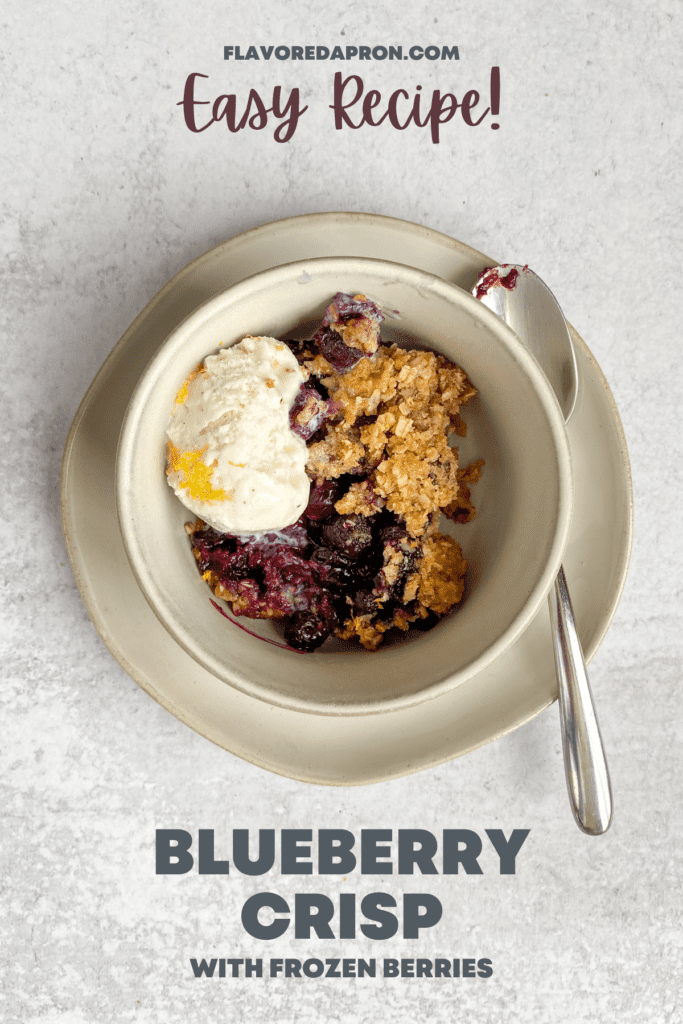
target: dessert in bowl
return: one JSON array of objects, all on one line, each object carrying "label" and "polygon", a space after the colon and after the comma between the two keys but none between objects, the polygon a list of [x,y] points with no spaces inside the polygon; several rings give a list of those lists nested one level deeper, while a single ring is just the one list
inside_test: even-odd
[{"label": "dessert in bowl", "polygon": [[179,388],[167,429],[167,477],[181,503],[200,518],[186,526],[202,577],[236,617],[279,620],[286,646],[310,653],[331,638],[356,639],[369,651],[413,628],[428,629],[463,598],[466,564],[459,542],[440,529],[442,518],[465,523],[475,515],[468,486],[480,477],[481,460],[461,469],[450,435],[467,435],[459,409],[477,394],[464,372],[441,354],[382,343],[383,311],[365,295],[336,294],[325,312],[323,322],[309,339],[249,337],[206,358]]},{"label": "dessert in bowl", "polygon": [[[428,699],[470,677],[507,648],[531,620],[548,590],[561,559],[571,516],[571,472],[565,427],[557,403],[538,365],[504,324],[462,290],[422,271],[382,261],[348,258],[326,258],[282,266],[247,279],[201,306],[170,335],[143,373],[123,422],[117,464],[117,500],[124,543],[140,586],[164,626],[195,659],[221,679],[255,697],[297,710],[326,714],[361,714],[390,710]],[[196,370],[231,346],[290,343],[281,350],[285,361],[297,350],[292,338],[309,339],[325,316],[329,326],[331,299],[338,295],[371,297],[370,306],[387,314],[382,329],[382,350],[361,352],[366,361],[393,356],[395,366],[409,358],[422,369],[430,352],[445,375],[460,379],[460,400],[467,400],[467,437],[454,437],[461,467],[483,460],[486,467],[476,495],[477,515],[466,525],[448,522],[432,530],[452,552],[461,543],[468,568],[464,596],[427,632],[393,630],[401,639],[379,645],[380,634],[400,620],[403,607],[418,620],[418,601],[392,603],[398,619],[388,625],[348,594],[349,617],[321,647],[306,655],[290,646],[277,619],[236,619],[240,603],[223,605],[216,595],[235,601],[245,589],[221,589],[207,554],[207,529],[190,514],[167,485],[166,469],[179,470],[180,459],[172,454],[166,467],[166,432],[171,414]],[[350,501],[333,512],[333,526],[344,512],[344,527],[377,523],[361,537],[368,559],[381,567],[387,551],[402,547],[405,554],[421,535],[414,513],[378,485],[379,507],[369,511]],[[335,402],[345,388],[330,373],[324,357],[301,344],[297,361],[307,375],[316,359]],[[326,477],[319,467],[330,455],[324,438],[309,445],[309,453],[318,445],[313,494]],[[290,512],[291,532],[306,501],[294,488]],[[383,604],[372,579],[362,590],[365,603]],[[339,401],[327,419],[332,426],[345,418]],[[249,517],[228,532],[240,535]],[[358,480],[361,489],[368,480],[367,465]],[[346,624],[355,618],[361,625],[354,633]],[[266,539],[269,520],[258,520]],[[451,409],[452,423],[457,421],[457,402]],[[230,562],[236,545],[226,546]],[[333,540],[314,544],[335,548]],[[364,629],[370,615],[372,632]]]}]

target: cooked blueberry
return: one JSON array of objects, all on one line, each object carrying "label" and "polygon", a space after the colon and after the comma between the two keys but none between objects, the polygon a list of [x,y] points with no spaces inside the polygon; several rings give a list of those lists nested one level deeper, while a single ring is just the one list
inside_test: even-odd
[{"label": "cooked blueberry", "polygon": [[202,557],[200,564],[202,573],[208,569],[218,574],[221,579],[227,583],[248,578],[251,574],[246,553],[242,550],[231,552],[218,548],[211,549],[206,547],[199,547]]},{"label": "cooked blueberry", "polygon": [[407,529],[405,525],[397,524],[393,524],[380,529],[380,538],[383,544],[392,543],[399,544],[403,539],[407,537]]},{"label": "cooked blueberry", "polygon": [[318,431],[336,411],[337,404],[323,398],[316,389],[306,384],[302,384],[289,413],[290,429],[303,439],[308,440]]},{"label": "cooked blueberry", "polygon": [[325,566],[328,571],[328,579],[338,587],[346,589],[352,588],[356,579],[358,567],[357,563],[340,552],[326,547],[322,546],[316,548],[312,556],[312,561]]},{"label": "cooked blueberry", "polygon": [[371,590],[359,590],[353,596],[353,609],[356,615],[376,615],[379,609],[377,602],[376,597]]},{"label": "cooked blueberry", "polygon": [[334,513],[334,506],[341,494],[341,488],[338,480],[330,479],[317,482],[311,490],[308,506],[305,511],[306,518],[315,522],[330,518]]},{"label": "cooked blueberry", "polygon": [[346,345],[340,334],[329,328],[324,328],[315,333],[314,339],[321,353],[327,360],[336,372],[341,373],[347,372],[355,366],[363,356],[363,352],[359,350]]},{"label": "cooked blueberry", "polygon": [[328,637],[337,623],[328,616],[322,617],[310,611],[300,611],[295,613],[287,619],[284,632],[285,639],[288,645],[298,650],[310,652],[320,646]]},{"label": "cooked blueberry", "polygon": [[340,516],[326,523],[323,528],[323,537],[328,545],[346,554],[352,558],[357,558],[372,542],[372,530],[367,518],[359,515],[350,515],[348,516]]},{"label": "cooked blueberry", "polygon": [[362,317],[374,320],[378,325],[383,322],[384,316],[379,307],[365,296],[356,297],[348,293],[336,293],[326,312],[323,322],[326,325],[333,321],[335,317],[341,322]]}]

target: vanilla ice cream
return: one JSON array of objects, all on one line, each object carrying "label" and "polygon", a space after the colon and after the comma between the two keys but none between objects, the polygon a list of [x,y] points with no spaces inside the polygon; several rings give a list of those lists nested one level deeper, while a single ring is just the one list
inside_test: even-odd
[{"label": "vanilla ice cream", "polygon": [[167,479],[182,503],[217,531],[234,534],[276,531],[295,522],[307,506],[310,482],[306,473],[307,449],[305,441],[290,430],[289,410],[305,378],[294,355],[284,343],[270,337],[250,337],[205,359],[179,390],[167,430]]}]

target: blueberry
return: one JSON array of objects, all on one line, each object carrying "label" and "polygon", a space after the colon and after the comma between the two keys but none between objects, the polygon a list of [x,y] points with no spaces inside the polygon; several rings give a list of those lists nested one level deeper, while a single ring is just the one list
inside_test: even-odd
[{"label": "blueberry", "polygon": [[326,576],[335,586],[347,589],[353,587],[356,576],[356,563],[342,553],[324,546],[317,547],[312,556],[313,561],[325,566],[327,570]]},{"label": "blueberry", "polygon": [[380,538],[383,544],[389,543],[398,546],[403,539],[407,537],[407,530],[405,525],[398,524],[394,524],[384,527],[380,532]]},{"label": "blueberry", "polygon": [[329,328],[324,328],[315,333],[315,340],[321,353],[338,373],[346,373],[355,366],[363,356],[363,352],[359,350],[346,345],[340,334]]},{"label": "blueberry", "polygon": [[323,324],[328,325],[334,317],[335,311],[337,318],[343,322],[350,319],[365,318],[374,320],[379,325],[384,319],[384,315],[376,304],[366,297],[357,298],[348,293],[336,293],[324,317]]},{"label": "blueberry", "polygon": [[298,650],[311,652],[321,645],[327,638],[336,624],[329,615],[323,617],[311,611],[300,611],[295,613],[287,619],[284,632],[285,639],[288,645]]},{"label": "blueberry", "polygon": [[313,387],[306,384],[302,384],[291,408],[289,413],[290,429],[303,439],[308,440],[323,427],[332,414],[334,407],[332,403],[322,398],[318,391]]},{"label": "blueberry", "polygon": [[200,549],[203,557],[200,562],[200,569],[203,573],[207,568],[217,573],[222,583],[228,587],[235,582],[249,578],[252,574],[246,554],[242,549],[235,552],[228,552],[219,547],[212,549]]},{"label": "blueberry", "polygon": [[315,484],[311,491],[305,514],[308,520],[319,521],[330,518],[334,513],[334,506],[340,496],[341,488],[338,481],[334,479],[327,479]]},{"label": "blueberry", "polygon": [[358,615],[376,615],[379,609],[375,596],[371,590],[360,590],[353,595],[353,610]]},{"label": "blueberry", "polygon": [[370,524],[365,517],[358,515],[340,516],[326,523],[323,527],[323,536],[326,543],[330,546],[342,552],[351,558],[356,559],[372,542],[372,532]]}]

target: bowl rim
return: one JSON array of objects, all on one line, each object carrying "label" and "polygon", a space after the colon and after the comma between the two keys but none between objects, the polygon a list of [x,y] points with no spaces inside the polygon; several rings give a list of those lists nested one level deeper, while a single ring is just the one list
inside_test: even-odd
[{"label": "bowl rim", "polygon": [[[177,643],[196,661],[213,675],[242,692],[270,704],[304,713],[345,716],[379,714],[403,709],[439,696],[482,671],[513,644],[534,618],[551,587],[559,569],[570,531],[573,508],[573,484],[570,449],[565,422],[557,398],[539,363],[511,328],[465,289],[433,273],[393,261],[369,257],[345,256],[322,256],[289,262],[252,274],[202,302],[171,330],[152,356],[139,377],[122,420],[117,446],[115,476],[116,507],[124,549],[138,585],[155,615]],[[542,572],[508,627],[478,655],[461,668],[415,692],[390,698],[364,702],[334,702],[283,695],[233,669],[228,669],[216,658],[205,652],[165,609],[163,594],[147,570],[131,525],[132,517],[126,514],[128,499],[127,474],[130,470],[132,447],[147,395],[153,387],[158,365],[167,363],[172,353],[183,346],[183,337],[199,328],[229,301],[239,301],[263,286],[264,282],[290,276],[297,284],[297,275],[306,275],[310,268],[331,269],[342,265],[399,271],[413,279],[416,288],[423,286],[464,303],[486,325],[503,338],[532,384],[534,393],[547,417],[557,458],[558,509],[548,556]],[[381,649],[371,656],[381,657]]]}]

